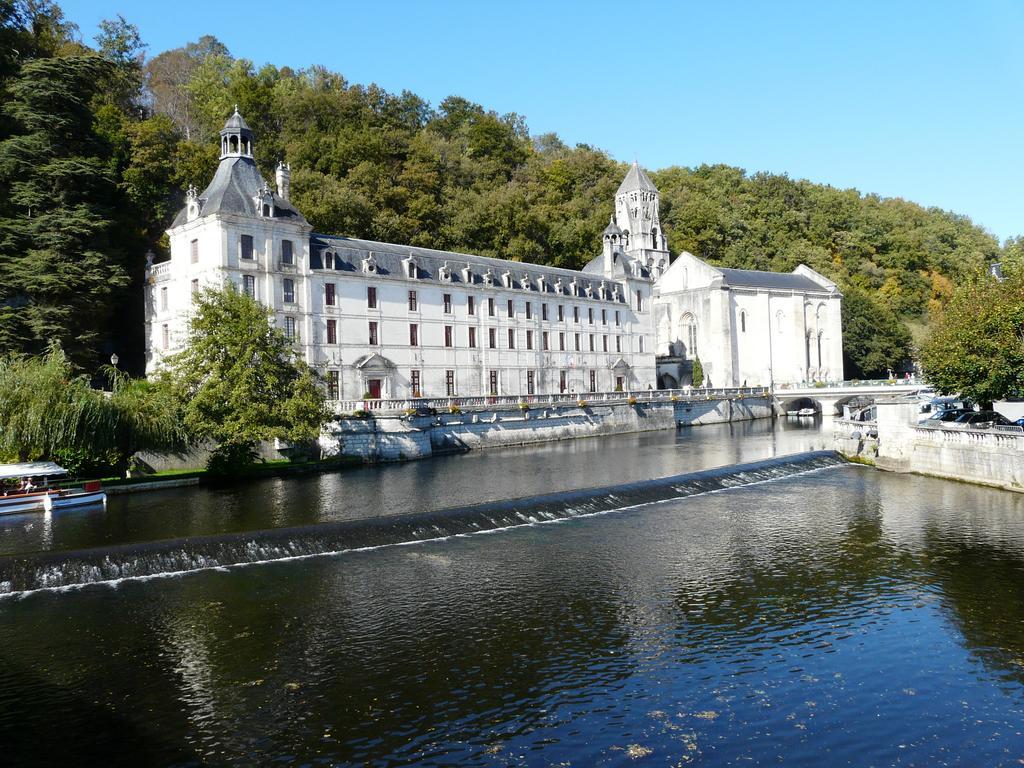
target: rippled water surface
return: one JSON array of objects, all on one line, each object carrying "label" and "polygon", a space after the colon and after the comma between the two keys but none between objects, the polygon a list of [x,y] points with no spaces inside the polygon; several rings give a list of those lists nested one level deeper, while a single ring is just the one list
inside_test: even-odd
[{"label": "rippled water surface", "polygon": [[845,466],[675,501],[568,521],[324,557],[0,599],[0,756],[11,764],[567,766],[644,765],[1019,765],[1024,753],[1024,498],[1011,493]]}]

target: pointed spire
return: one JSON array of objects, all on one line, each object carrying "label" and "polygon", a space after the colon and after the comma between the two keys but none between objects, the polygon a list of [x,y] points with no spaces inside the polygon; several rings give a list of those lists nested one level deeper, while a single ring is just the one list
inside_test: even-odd
[{"label": "pointed spire", "polygon": [[636,191],[650,191],[657,192],[656,187],[647,175],[640,167],[637,160],[634,160],[626,176],[618,189],[616,194],[621,194]]}]

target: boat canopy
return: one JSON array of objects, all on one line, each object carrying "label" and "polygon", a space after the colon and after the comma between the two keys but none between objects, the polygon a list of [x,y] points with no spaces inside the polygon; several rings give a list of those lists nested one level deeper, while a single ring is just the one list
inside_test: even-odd
[{"label": "boat canopy", "polygon": [[28,463],[0,464],[0,480],[28,477],[48,477],[68,474],[67,470],[52,462],[26,462]]}]

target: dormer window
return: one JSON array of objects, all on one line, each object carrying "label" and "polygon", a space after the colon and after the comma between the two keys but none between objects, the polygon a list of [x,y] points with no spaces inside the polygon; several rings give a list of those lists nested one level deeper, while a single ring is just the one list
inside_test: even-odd
[{"label": "dormer window", "polygon": [[612,300],[616,302],[620,301],[619,285],[615,285],[612,289]]},{"label": "dormer window", "polygon": [[593,294],[593,289],[592,284],[588,282],[584,288],[584,293],[587,298],[592,298]]},{"label": "dormer window", "polygon": [[273,193],[265,183],[254,199],[255,207],[257,215],[266,218],[273,218],[275,210],[274,197]]},{"label": "dormer window", "polygon": [[559,278],[555,281],[554,288],[554,292],[559,294],[563,294],[563,283],[561,278]]},{"label": "dormer window", "polygon": [[522,289],[528,291],[532,289],[531,279],[529,273],[524,273],[521,278],[520,285]]},{"label": "dormer window", "polygon": [[605,300],[608,298],[608,288],[605,281],[601,281],[598,289],[599,297],[600,299]]},{"label": "dormer window", "polygon": [[451,282],[452,276],[451,270],[447,261],[446,260],[440,268],[438,273],[439,279],[443,282]]},{"label": "dormer window", "polygon": [[377,274],[378,269],[376,260],[372,252],[361,260],[361,267],[363,272],[369,274]]},{"label": "dormer window", "polygon": [[191,221],[199,217],[202,205],[195,186],[190,185],[188,189],[186,198],[187,208],[187,220]]},{"label": "dormer window", "polygon": [[487,272],[483,276],[483,283],[489,287],[493,287],[495,282],[495,276],[492,269],[488,268]]},{"label": "dormer window", "polygon": [[547,292],[547,280],[546,276],[542,275],[537,278],[538,286],[538,290],[542,293]]},{"label": "dormer window", "polygon": [[575,277],[570,283],[570,294],[575,297],[579,295],[579,285]]},{"label": "dormer window", "polygon": [[471,268],[469,264],[461,270],[462,280],[467,284],[473,284],[474,282],[473,274]]},{"label": "dormer window", "polygon": [[403,260],[404,272],[409,279],[417,279],[419,276],[419,266],[414,256],[410,253],[409,257]]},{"label": "dormer window", "polygon": [[502,281],[502,285],[506,288],[512,288],[512,275],[510,271],[506,271],[501,275]]}]

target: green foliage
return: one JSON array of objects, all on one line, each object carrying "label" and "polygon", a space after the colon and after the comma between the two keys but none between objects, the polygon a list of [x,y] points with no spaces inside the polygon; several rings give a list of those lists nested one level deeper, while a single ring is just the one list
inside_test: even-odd
[{"label": "green foliage", "polygon": [[692,386],[695,387],[699,387],[703,386],[704,380],[704,372],[702,364],[698,356],[693,362],[691,378]]},{"label": "green foliage", "polygon": [[886,304],[873,298],[867,291],[854,287],[844,289],[842,305],[842,325],[844,337],[844,370],[846,378],[881,378],[910,358],[912,353],[910,332]]},{"label": "green foliage", "polygon": [[0,221],[0,352],[26,351],[41,352],[52,339],[61,342],[72,358],[85,363],[94,362],[93,349],[112,310],[110,299],[116,287],[126,284],[126,274],[110,253],[115,249],[108,236],[116,189],[94,129],[89,100],[110,70],[110,63],[93,54],[30,61],[22,66],[20,76],[10,85],[11,99],[4,108],[14,119],[19,132],[0,143],[0,184],[10,191],[7,211]]},{"label": "green foliage", "polygon": [[92,389],[87,376],[76,373],[70,361],[58,345],[54,345],[41,357],[10,355],[0,359],[0,455],[6,461],[56,460],[73,472],[113,470],[123,472],[133,454],[141,450],[171,452],[183,449],[187,442],[171,392],[162,383],[134,380],[112,369],[106,371],[113,384],[113,392],[105,393]]},{"label": "green foliage", "polygon": [[982,405],[1007,397],[1024,397],[1024,274],[1011,268],[1004,283],[985,278],[970,282],[958,288],[921,350],[921,363],[928,380],[937,390],[947,394],[959,394]]},{"label": "green foliage", "polygon": [[182,406],[184,423],[193,435],[217,442],[217,457],[211,466],[233,467],[252,456],[252,446],[261,441],[280,437],[293,442],[315,439],[328,416],[324,395],[313,371],[296,356],[291,344],[282,331],[272,325],[270,311],[230,285],[221,290],[209,290],[197,295],[185,349],[168,361],[175,388]]}]

